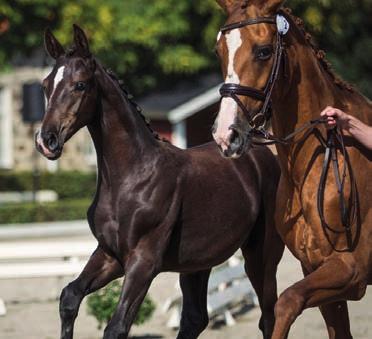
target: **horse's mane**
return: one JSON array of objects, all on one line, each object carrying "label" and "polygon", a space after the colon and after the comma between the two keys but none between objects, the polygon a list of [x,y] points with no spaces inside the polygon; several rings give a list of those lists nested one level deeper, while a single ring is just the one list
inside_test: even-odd
[{"label": "horse's mane", "polygon": [[304,23],[302,19],[293,15],[291,8],[283,8],[284,13],[293,21],[313,51],[315,56],[324,70],[331,78],[336,85],[341,88],[349,91],[354,93],[354,88],[352,85],[345,81],[335,73],[330,62],[326,59],[326,55],[325,51],[318,48],[311,34],[306,31]]}]

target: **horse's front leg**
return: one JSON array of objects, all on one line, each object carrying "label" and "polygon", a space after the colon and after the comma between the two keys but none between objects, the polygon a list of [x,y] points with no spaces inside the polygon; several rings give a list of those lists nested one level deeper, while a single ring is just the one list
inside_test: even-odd
[{"label": "horse's front leg", "polygon": [[[336,256],[327,260],[324,264],[301,280],[290,287],[283,292],[276,303],[275,310],[276,320],[272,339],[283,339],[287,337],[290,327],[295,320],[302,312],[306,308],[330,304],[333,307],[328,306],[322,307],[326,320],[330,320],[326,313],[337,305],[337,301],[342,301],[349,297],[354,299],[361,298],[360,292],[361,282],[356,281],[357,271],[356,262],[351,254],[344,254],[341,256]],[[337,332],[337,338],[351,338],[349,330],[349,323],[342,326],[346,333]],[[342,316],[344,321],[348,322],[343,309],[339,309],[339,316]]]},{"label": "horse's front leg", "polygon": [[135,252],[128,260],[125,267],[126,272],[120,299],[116,310],[104,332],[104,335],[103,339],[123,339],[127,338],[131,327],[150,286],[152,281],[157,274],[155,262],[151,251],[147,251],[147,254]]},{"label": "horse's front leg", "polygon": [[116,259],[108,255],[99,247],[98,247],[89,259],[85,267],[79,277],[64,288],[61,294],[60,301],[61,336],[61,339],[73,339],[73,333],[74,323],[77,316],[80,304],[85,296],[103,287],[116,278],[123,276],[124,272],[122,267]]},{"label": "horse's front leg", "polygon": [[[344,338],[351,339],[352,337],[350,328],[350,324],[348,310],[348,306],[346,301],[339,301],[323,305],[319,307],[327,327],[328,334],[330,339],[339,339]],[[305,277],[310,274],[302,264],[302,269]]]}]

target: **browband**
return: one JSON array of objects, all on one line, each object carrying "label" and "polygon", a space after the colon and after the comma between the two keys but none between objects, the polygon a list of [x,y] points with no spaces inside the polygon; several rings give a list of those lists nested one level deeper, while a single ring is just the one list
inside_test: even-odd
[{"label": "browband", "polygon": [[226,33],[228,31],[239,28],[249,25],[259,24],[261,23],[276,24],[276,17],[272,16],[273,17],[261,17],[253,18],[234,23],[223,26],[220,30],[222,34]]}]

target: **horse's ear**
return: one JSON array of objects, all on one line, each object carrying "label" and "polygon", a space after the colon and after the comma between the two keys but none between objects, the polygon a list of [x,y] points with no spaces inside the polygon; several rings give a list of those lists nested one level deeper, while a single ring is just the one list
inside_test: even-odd
[{"label": "horse's ear", "polygon": [[62,46],[55,37],[49,28],[45,29],[44,40],[45,47],[48,53],[52,58],[57,59],[62,55],[65,54],[64,48]]},{"label": "horse's ear", "polygon": [[264,7],[266,12],[269,14],[274,15],[278,13],[278,11],[283,4],[284,4],[285,0],[271,0],[267,1],[264,1],[265,3]]},{"label": "horse's ear", "polygon": [[74,24],[73,26],[74,32],[74,42],[75,46],[80,53],[84,56],[89,56],[90,54],[88,40],[84,32],[78,25]]},{"label": "horse's ear", "polygon": [[216,0],[216,1],[225,12],[228,13],[230,12],[232,6],[236,0]]}]

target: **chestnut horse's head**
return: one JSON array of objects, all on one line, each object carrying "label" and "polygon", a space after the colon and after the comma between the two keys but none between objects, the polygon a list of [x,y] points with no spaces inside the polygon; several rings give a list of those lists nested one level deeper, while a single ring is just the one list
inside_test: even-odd
[{"label": "chestnut horse's head", "polygon": [[284,17],[277,14],[284,0],[216,0],[228,15],[227,23],[218,34],[216,49],[221,61],[222,70],[225,82],[221,89],[222,99],[219,112],[214,125],[213,136],[225,156],[237,158],[250,143],[249,133],[260,128],[269,120],[270,104],[270,98],[273,87],[272,83],[279,70],[281,63],[281,39],[288,29],[288,23]]},{"label": "chestnut horse's head", "polygon": [[35,139],[38,151],[51,160],[58,159],[62,152],[64,143],[82,127],[92,122],[96,110],[97,98],[97,86],[94,80],[95,62],[89,50],[88,42],[83,30],[74,24],[74,44],[70,51],[65,52],[65,50],[54,36],[48,28],[45,33],[45,45],[46,49],[52,58],[55,59],[55,64],[51,72],[43,81],[43,86],[47,100],[47,109],[40,129],[36,134]]}]

